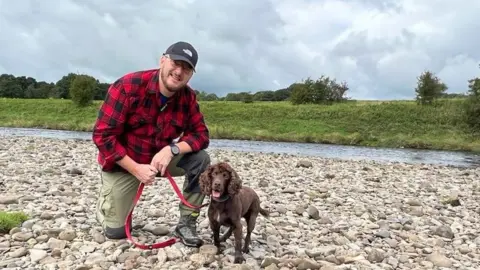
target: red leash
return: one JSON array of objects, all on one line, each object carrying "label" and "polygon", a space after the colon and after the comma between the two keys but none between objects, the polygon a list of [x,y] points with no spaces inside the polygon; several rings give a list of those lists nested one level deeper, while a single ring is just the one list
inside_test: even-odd
[{"label": "red leash", "polygon": [[[141,196],[144,188],[144,183],[140,183],[140,185],[137,191],[136,198],[135,196],[133,206],[127,217],[125,223],[125,231],[128,238],[135,246],[141,249],[150,249],[163,248],[174,244],[180,240],[175,237],[169,239],[163,242],[159,242],[154,244],[147,245],[138,243],[134,241],[130,232],[130,222],[131,224],[133,210]],[[168,171],[165,171],[165,175],[168,179],[174,190],[182,202],[182,203],[191,208],[199,209],[209,204],[208,203],[202,204],[204,205],[196,206],[191,204],[185,199],[178,186]]]}]

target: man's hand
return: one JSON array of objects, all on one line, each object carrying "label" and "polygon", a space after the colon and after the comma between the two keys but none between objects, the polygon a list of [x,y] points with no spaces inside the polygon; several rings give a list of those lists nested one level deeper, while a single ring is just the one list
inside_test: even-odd
[{"label": "man's hand", "polygon": [[158,172],[158,171],[155,167],[150,165],[151,164],[138,164],[134,169],[132,174],[141,182],[145,184],[146,185],[151,185],[155,179],[155,177]]},{"label": "man's hand", "polygon": [[154,167],[159,171],[161,176],[163,176],[166,170],[166,169],[173,157],[173,155],[171,151],[170,146],[166,146],[154,156],[150,164]]}]

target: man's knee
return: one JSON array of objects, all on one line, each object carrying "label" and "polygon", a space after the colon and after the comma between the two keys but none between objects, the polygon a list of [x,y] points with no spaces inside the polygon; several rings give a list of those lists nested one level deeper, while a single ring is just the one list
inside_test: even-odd
[{"label": "man's knee", "polygon": [[205,150],[201,150],[201,151],[189,153],[183,156],[181,160],[179,161],[178,166],[185,170],[186,174],[186,178],[183,187],[184,192],[200,193],[199,178],[200,176],[210,164],[210,157]]},{"label": "man's knee", "polygon": [[211,163],[210,155],[204,150],[199,150],[201,151],[193,152],[184,155],[183,157],[179,162],[178,166],[183,168],[186,171],[192,173],[200,173],[204,171]]},{"label": "man's knee", "polygon": [[204,171],[211,163],[210,155],[204,150],[202,150],[197,152],[194,158],[194,162],[199,166],[201,171]]}]

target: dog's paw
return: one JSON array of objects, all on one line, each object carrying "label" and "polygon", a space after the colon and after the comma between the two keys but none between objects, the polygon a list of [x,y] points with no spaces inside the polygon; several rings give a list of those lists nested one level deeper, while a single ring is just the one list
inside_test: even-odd
[{"label": "dog's paw", "polygon": [[245,257],[244,259],[243,255],[236,254],[234,258],[234,264],[240,264],[244,262],[245,261]]},{"label": "dog's paw", "polygon": [[249,252],[249,248],[250,247],[247,246],[243,247],[242,252],[246,254],[250,253]]},{"label": "dog's paw", "polygon": [[217,255],[222,255],[224,250],[225,250],[225,247],[224,246],[219,244],[220,245],[216,245],[217,249]]}]

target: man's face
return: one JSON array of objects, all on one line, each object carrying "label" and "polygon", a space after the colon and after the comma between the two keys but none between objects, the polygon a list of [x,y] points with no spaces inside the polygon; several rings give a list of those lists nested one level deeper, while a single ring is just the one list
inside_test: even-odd
[{"label": "man's face", "polygon": [[163,84],[167,90],[171,92],[175,92],[184,87],[189,81],[193,74],[193,70],[191,66],[187,63],[183,61],[175,60],[170,59],[167,54],[166,56],[162,56],[160,63],[161,69],[160,79]]}]

